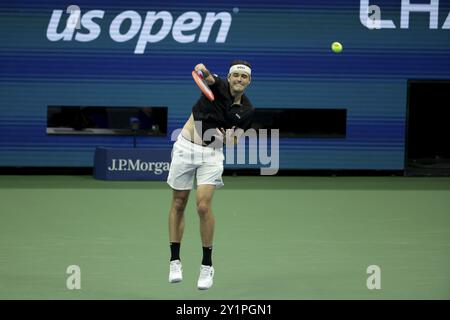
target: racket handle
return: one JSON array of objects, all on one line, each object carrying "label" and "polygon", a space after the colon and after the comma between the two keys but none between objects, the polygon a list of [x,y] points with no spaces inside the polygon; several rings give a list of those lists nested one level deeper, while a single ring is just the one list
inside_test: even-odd
[{"label": "racket handle", "polygon": [[197,73],[201,78],[205,77],[203,76],[203,72],[200,70],[198,70]]}]

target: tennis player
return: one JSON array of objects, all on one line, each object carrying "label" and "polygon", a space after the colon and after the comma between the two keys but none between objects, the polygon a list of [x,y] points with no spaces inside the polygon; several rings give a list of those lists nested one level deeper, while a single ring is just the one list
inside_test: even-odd
[{"label": "tennis player", "polygon": [[213,285],[214,270],[212,262],[212,255],[215,221],[212,209],[212,201],[215,189],[224,185],[222,179],[224,155],[222,146],[227,142],[236,143],[238,139],[251,124],[254,108],[244,92],[251,81],[251,66],[247,61],[236,60],[231,63],[226,81],[222,79],[208,70],[202,63],[195,66],[195,71],[201,71],[205,80],[215,97],[214,101],[210,101],[203,93],[193,107],[192,112],[173,146],[171,164],[167,182],[173,190],[173,196],[169,216],[169,235],[171,256],[170,263],[169,282],[173,283],[182,281],[182,266],[180,256],[180,246],[184,229],[184,213],[190,192],[194,187],[194,178],[197,182],[196,201],[200,224],[200,233],[203,250],[203,256],[197,285],[198,289],[208,289]]}]

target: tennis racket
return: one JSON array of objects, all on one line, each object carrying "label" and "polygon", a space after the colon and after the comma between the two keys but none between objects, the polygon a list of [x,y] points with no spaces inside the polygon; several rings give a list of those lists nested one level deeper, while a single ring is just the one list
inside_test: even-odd
[{"label": "tennis racket", "polygon": [[210,101],[214,101],[214,95],[213,93],[204,79],[201,71],[198,71],[198,72],[194,70],[193,72],[192,70],[192,76],[195,82],[201,91]]}]

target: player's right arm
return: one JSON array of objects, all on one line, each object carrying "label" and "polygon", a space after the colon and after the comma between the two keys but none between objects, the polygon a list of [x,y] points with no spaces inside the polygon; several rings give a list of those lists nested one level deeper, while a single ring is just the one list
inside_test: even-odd
[{"label": "player's right arm", "polygon": [[201,64],[197,64],[194,69],[196,71],[201,71],[203,74],[203,76],[209,86],[215,83],[215,79],[214,78],[207,68],[206,68],[204,64],[200,63]]}]

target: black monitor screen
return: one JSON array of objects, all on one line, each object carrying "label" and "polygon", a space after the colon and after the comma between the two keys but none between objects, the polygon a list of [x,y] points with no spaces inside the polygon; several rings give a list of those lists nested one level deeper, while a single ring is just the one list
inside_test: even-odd
[{"label": "black monitor screen", "polygon": [[278,129],[280,137],[305,138],[346,138],[347,114],[347,109],[294,109],[280,108],[260,109],[256,108],[252,128],[257,129]]},{"label": "black monitor screen", "polygon": [[89,134],[126,135],[130,134],[147,135],[167,135],[167,107],[108,107],[88,106],[84,107],[72,106],[49,106],[47,110],[47,134]]}]

